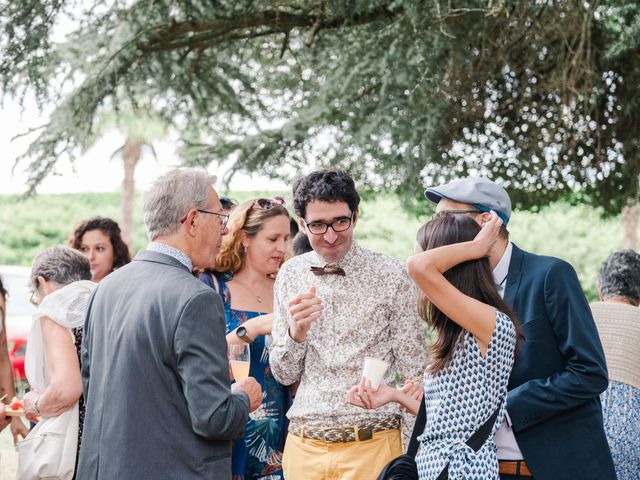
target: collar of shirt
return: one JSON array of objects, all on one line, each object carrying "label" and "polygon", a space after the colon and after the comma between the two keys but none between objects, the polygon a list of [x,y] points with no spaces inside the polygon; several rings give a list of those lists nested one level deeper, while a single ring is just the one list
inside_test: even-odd
[{"label": "collar of shirt", "polygon": [[163,243],[157,242],[150,242],[147,247],[147,251],[148,250],[160,253],[165,254],[174,258],[187,267],[190,272],[192,271],[192,262],[186,254],[180,250]]},{"label": "collar of shirt", "polygon": [[512,254],[513,244],[509,241],[507,247],[500,260],[496,266],[493,270],[493,275],[494,281],[501,295],[503,297],[506,280],[508,273],[511,258]]}]

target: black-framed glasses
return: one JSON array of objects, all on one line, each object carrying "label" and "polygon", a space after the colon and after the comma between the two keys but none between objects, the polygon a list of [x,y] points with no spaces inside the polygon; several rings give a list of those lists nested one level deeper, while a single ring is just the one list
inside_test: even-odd
[{"label": "black-framed glasses", "polygon": [[327,232],[328,228],[332,228],[336,233],[348,230],[350,227],[354,216],[354,212],[348,217],[341,217],[329,223],[321,222],[320,221],[308,222],[303,219],[301,219],[306,228],[310,231],[309,232],[315,235],[322,235]]},{"label": "black-framed glasses", "polygon": [[210,211],[202,209],[196,209],[197,212],[215,215],[219,217],[218,218],[221,228],[225,229],[228,220],[229,218],[229,214],[224,214]]},{"label": "black-framed glasses", "polygon": [[432,215],[432,219],[436,219],[440,216],[447,214],[479,214],[486,213],[481,210],[475,209],[469,209],[467,210],[445,210],[438,212],[437,212]]},{"label": "black-framed glasses", "polygon": [[263,198],[259,198],[254,201],[252,207],[256,207],[267,210],[275,206],[285,206],[286,204],[284,198],[280,196],[276,196],[271,199]]}]

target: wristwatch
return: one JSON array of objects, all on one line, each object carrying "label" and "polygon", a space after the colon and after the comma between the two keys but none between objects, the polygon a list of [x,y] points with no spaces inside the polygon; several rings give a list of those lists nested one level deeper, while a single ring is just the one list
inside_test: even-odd
[{"label": "wristwatch", "polygon": [[238,338],[247,343],[251,343],[252,339],[248,337],[247,330],[244,326],[239,326],[236,330],[236,334]]}]

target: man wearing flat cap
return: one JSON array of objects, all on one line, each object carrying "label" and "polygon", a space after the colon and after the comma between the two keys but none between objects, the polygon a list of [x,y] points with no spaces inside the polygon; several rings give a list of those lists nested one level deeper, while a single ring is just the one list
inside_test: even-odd
[{"label": "man wearing flat cap", "polygon": [[495,211],[503,221],[500,235],[490,254],[490,262],[498,291],[515,310],[524,337],[509,381],[507,401],[507,418],[495,435],[501,479],[572,480],[614,480],[616,476],[604,429],[599,395],[609,386],[604,353],[593,318],[574,269],[566,262],[557,258],[537,255],[522,250],[510,241],[507,227],[512,211],[509,196],[503,188],[488,179],[468,177],[440,186],[428,188],[424,194],[436,205],[436,214],[470,215],[482,226],[488,219],[490,210]]}]

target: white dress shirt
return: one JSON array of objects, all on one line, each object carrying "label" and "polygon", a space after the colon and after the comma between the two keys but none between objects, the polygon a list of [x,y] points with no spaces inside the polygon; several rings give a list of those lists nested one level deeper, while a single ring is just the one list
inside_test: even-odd
[{"label": "white dress shirt", "polygon": [[[495,434],[494,441],[497,448],[497,455],[499,460],[522,460],[523,456],[520,450],[511,426],[508,410],[505,415],[505,419]],[[504,298],[506,283],[513,247],[510,241],[502,257],[494,269],[492,273],[500,295]]]}]

